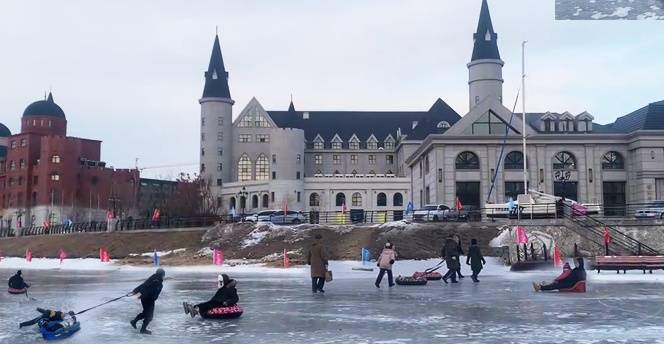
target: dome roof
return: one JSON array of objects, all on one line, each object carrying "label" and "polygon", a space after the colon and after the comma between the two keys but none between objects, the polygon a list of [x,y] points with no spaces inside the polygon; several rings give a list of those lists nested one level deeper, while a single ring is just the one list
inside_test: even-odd
[{"label": "dome roof", "polygon": [[6,126],[1,123],[0,124],[0,137],[6,137],[11,136],[11,132],[10,131]]},{"label": "dome roof", "polygon": [[60,118],[65,119],[65,114],[63,110],[53,101],[53,97],[50,92],[46,100],[42,100],[34,102],[27,107],[23,113],[23,117],[28,116],[47,116],[56,117]]}]

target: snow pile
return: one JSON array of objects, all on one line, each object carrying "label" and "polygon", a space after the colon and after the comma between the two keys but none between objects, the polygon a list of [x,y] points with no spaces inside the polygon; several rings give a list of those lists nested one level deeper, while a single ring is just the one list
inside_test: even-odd
[{"label": "snow pile", "polygon": [[33,258],[31,262],[26,261],[23,257],[9,257],[1,259],[0,263],[0,269],[23,269],[27,270],[31,269],[38,270],[116,270],[120,267],[111,263],[103,263],[97,258],[64,259],[61,265],[60,259],[42,258]]},{"label": "snow pile", "polygon": [[[156,252],[160,257],[167,256],[167,255],[180,253],[186,251],[186,248],[179,248],[181,249],[177,249],[166,251],[156,251]],[[132,257],[142,256],[145,257],[153,257],[155,251],[151,251],[153,252],[147,252],[139,254],[135,253],[130,253],[129,256]]]}]

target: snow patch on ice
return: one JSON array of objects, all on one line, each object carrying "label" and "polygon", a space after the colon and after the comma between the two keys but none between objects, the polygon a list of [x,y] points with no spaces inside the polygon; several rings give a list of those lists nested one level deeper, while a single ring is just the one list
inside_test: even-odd
[{"label": "snow patch on ice", "polygon": [[[161,257],[173,254],[184,252],[186,251],[186,248],[179,248],[181,249],[177,249],[166,251],[156,251],[159,257],[160,256]],[[133,257],[140,256],[149,257],[153,257],[153,256],[155,252],[153,251],[151,252],[147,252],[139,254],[135,253],[130,253],[129,256]]]}]

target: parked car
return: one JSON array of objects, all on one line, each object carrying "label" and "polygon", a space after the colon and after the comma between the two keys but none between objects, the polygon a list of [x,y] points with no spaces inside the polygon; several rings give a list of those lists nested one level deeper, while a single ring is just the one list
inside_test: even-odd
[{"label": "parked car", "polygon": [[245,217],[245,221],[257,223],[258,222],[263,222],[270,221],[270,215],[271,215],[276,211],[272,210],[268,210],[270,211],[261,211],[259,212]]},{"label": "parked car", "polygon": [[664,219],[664,201],[656,201],[645,208],[637,209],[635,212],[635,217],[641,219]]},{"label": "parked car", "polygon": [[450,208],[445,205],[426,205],[422,208],[414,211],[413,218],[414,221],[419,221],[428,222],[433,221],[435,222],[440,221],[447,220],[450,215]]},{"label": "parked car", "polygon": [[302,212],[296,211],[287,211],[285,215],[283,210],[277,211],[269,215],[269,221],[275,224],[299,224],[304,222],[305,218]]}]

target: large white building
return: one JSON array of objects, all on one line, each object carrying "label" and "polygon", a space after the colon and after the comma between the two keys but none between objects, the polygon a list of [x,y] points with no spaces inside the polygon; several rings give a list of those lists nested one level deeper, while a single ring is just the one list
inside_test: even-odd
[{"label": "large white building", "polygon": [[[502,202],[523,192],[522,116],[502,105],[503,65],[487,2],[483,0],[471,60],[467,66],[469,73],[469,112],[461,116],[441,99],[435,100],[428,110],[407,112],[301,111],[291,103],[287,111],[268,111],[254,97],[233,121],[234,102],[231,96],[219,41],[216,36],[201,100],[201,173],[211,182],[213,192],[222,209],[248,213],[266,209],[287,208],[308,211],[339,211],[344,206],[349,209],[402,211],[411,200],[416,207],[432,203],[453,205],[457,196],[464,205],[480,207],[487,202]],[[567,112],[528,113],[526,117],[528,142],[527,165],[529,187],[584,202],[597,202],[610,207],[664,198],[664,102],[655,102],[620,118],[608,125],[597,124],[590,113],[571,114]]]}]

